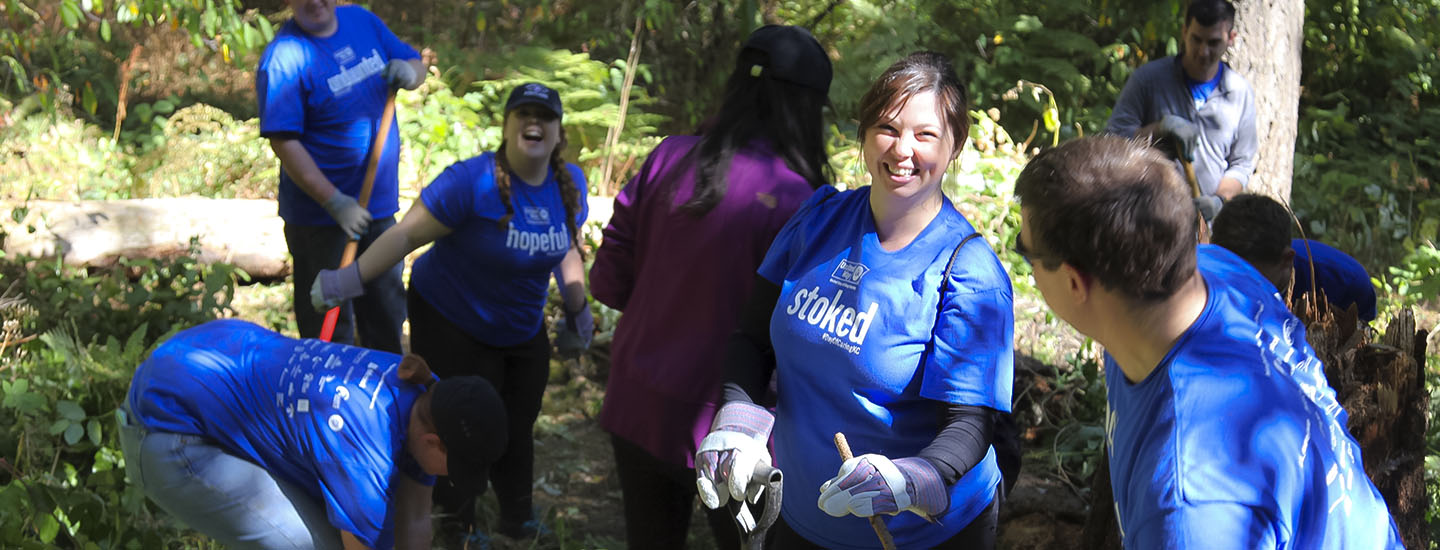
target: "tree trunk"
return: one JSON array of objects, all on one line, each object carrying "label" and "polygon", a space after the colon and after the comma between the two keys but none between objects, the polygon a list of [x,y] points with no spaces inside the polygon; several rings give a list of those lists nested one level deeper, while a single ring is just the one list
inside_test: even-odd
[{"label": "tree trunk", "polygon": [[1236,41],[1229,51],[1227,63],[1245,77],[1254,88],[1256,99],[1256,126],[1259,145],[1256,161],[1256,172],[1251,178],[1248,190],[1273,196],[1289,204],[1295,142],[1297,129],[1305,3],[1301,0],[1236,0]]}]

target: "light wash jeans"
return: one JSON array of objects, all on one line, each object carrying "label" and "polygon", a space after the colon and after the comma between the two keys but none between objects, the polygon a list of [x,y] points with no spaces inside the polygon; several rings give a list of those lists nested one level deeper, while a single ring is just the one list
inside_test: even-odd
[{"label": "light wash jeans", "polygon": [[153,502],[186,525],[233,549],[342,549],[339,530],[329,523],[323,504],[292,484],[275,477],[255,463],[230,454],[203,437],[145,430],[126,402],[116,413],[127,476]]}]

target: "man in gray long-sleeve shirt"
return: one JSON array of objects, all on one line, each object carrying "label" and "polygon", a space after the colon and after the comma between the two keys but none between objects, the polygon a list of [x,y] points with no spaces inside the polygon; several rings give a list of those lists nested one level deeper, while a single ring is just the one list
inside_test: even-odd
[{"label": "man in gray long-sleeve shirt", "polygon": [[1202,195],[1195,199],[1196,207],[1207,221],[1211,221],[1226,200],[1244,190],[1253,171],[1258,142],[1256,134],[1254,92],[1244,77],[1220,61],[1235,38],[1233,5],[1225,0],[1191,0],[1182,31],[1183,50],[1179,56],[1167,57],[1145,64],[1134,72],[1123,89],[1108,122],[1106,132],[1127,137],[1153,138],[1168,137],[1178,142],[1182,154],[1191,159]]}]

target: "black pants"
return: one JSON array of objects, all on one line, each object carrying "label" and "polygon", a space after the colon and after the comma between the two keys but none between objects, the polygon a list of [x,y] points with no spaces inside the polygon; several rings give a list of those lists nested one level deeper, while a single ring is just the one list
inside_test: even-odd
[{"label": "black pants", "polygon": [[[438,377],[479,375],[491,382],[503,400],[507,415],[508,442],[506,452],[492,466],[488,476],[500,504],[501,528],[516,527],[532,519],[532,486],[534,475],[534,451],[533,428],[540,409],[549,373],[550,343],[543,327],[531,340],[513,346],[497,347],[481,343],[445,318],[411,287],[407,295],[410,315],[412,352],[424,358]],[[477,494],[457,489],[442,478],[435,486],[433,501],[456,519],[462,529],[468,529],[475,521],[475,501]]]},{"label": "black pants", "polygon": [[[355,344],[358,331],[359,345],[377,350],[401,354],[402,325],[406,317],[406,303],[402,278],[403,265],[399,263],[364,285],[365,294],[343,304],[332,339],[336,343]],[[310,297],[311,284],[322,269],[336,269],[349,239],[337,225],[311,226],[286,224],[283,231],[292,257],[293,272],[292,301],[299,335],[303,338],[315,338],[319,336],[325,313],[314,310]],[[360,241],[358,250],[361,254],[387,229],[395,224],[394,217],[374,220]]]},{"label": "black pants", "polygon": [[[679,550],[685,548],[688,530],[697,492],[695,470],[660,460],[641,447],[622,438],[611,435],[619,481],[622,489],[626,527],[627,548],[631,550]],[[715,538],[717,549],[728,550],[738,548],[740,544],[738,528],[724,507],[717,510],[702,509],[706,512],[706,519]]]},{"label": "black pants", "polygon": [[[1003,498],[997,493],[996,498],[968,525],[953,537],[934,547],[937,550],[991,550],[995,547],[997,536],[999,506]],[[767,538],[767,548],[782,550],[800,549],[805,550],[814,549],[823,550],[822,546],[817,545],[804,538],[789,527],[781,516],[776,522]],[[870,540],[876,549],[881,547],[879,538]],[[852,518],[859,523],[863,518]]]}]

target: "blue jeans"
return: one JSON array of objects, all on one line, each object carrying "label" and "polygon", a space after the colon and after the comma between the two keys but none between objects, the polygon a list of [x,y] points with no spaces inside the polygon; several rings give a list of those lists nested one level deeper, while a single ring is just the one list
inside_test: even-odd
[{"label": "blue jeans", "polygon": [[[405,290],[402,279],[403,264],[398,263],[389,270],[365,285],[365,294],[346,303],[342,307],[332,341],[337,343],[354,344],[357,326],[360,345],[372,349],[402,354],[401,341],[402,325],[407,316]],[[315,311],[310,301],[310,286],[321,269],[337,269],[348,238],[337,225],[315,226],[296,225],[286,223],[284,233],[293,264],[293,304],[300,338],[315,338],[319,336],[325,313]],[[360,241],[359,252],[363,253],[384,231],[395,224],[394,216],[373,221]]]},{"label": "blue jeans", "polygon": [[181,522],[232,549],[342,549],[339,529],[330,524],[323,503],[311,497],[298,487],[273,476],[257,464],[233,455],[199,436],[147,431],[130,411],[128,403],[116,412],[127,477],[154,503]]}]

